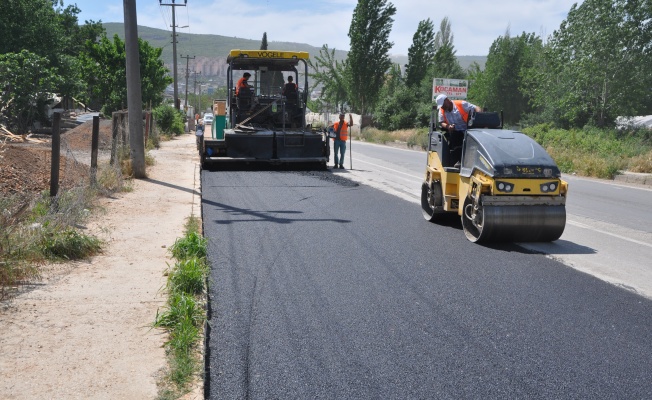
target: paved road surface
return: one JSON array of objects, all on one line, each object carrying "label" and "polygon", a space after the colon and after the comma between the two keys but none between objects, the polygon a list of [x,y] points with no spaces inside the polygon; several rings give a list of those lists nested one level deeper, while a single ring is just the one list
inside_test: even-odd
[{"label": "paved road surface", "polygon": [[[521,244],[525,248],[548,254],[570,266],[652,299],[652,217],[649,209],[652,202],[652,187],[648,186],[622,184],[610,181],[584,178],[564,175],[570,186],[567,204],[567,226],[559,241],[551,243],[535,243]],[[353,169],[349,175],[354,180],[374,187],[413,203],[416,208],[420,207],[420,186],[423,180],[426,153],[358,142],[353,142]],[[345,166],[350,168],[350,159],[347,154]]]},{"label": "paved road surface", "polygon": [[[416,204],[368,186],[350,181],[351,171],[321,172],[238,171],[202,172],[203,217],[211,262],[207,394],[210,399],[407,398],[652,398],[652,301],[578,271],[545,256],[532,253],[517,245],[481,246],[467,242],[456,218],[443,225],[425,223]],[[387,179],[376,175],[367,179]]]}]

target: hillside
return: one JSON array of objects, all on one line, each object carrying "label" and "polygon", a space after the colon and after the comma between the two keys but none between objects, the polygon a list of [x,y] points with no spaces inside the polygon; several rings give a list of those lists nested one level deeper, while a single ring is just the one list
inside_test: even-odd
[{"label": "hillside", "polygon": [[[194,62],[199,64],[189,68],[193,70],[202,69],[202,76],[221,76],[223,70],[222,65],[225,61],[226,56],[231,49],[256,49],[260,47],[261,39],[249,39],[206,34],[190,34],[178,32],[177,56],[185,55],[196,56]],[[163,48],[162,58],[167,65],[172,65],[172,55],[171,32],[166,30],[140,26],[138,28],[139,37],[149,42],[152,46]],[[312,55],[318,54],[321,47],[317,47],[303,43],[268,41],[268,48],[278,50],[305,51]],[[484,69],[487,56],[458,56],[459,63],[465,70],[475,61]],[[122,23],[104,23],[103,25],[107,32],[107,36],[112,37],[115,33],[124,40],[124,27]],[[407,55],[392,56],[393,61],[402,65],[407,64]],[[345,59],[348,52],[336,49],[336,59]],[[177,65],[180,71],[185,69],[180,60]]]}]

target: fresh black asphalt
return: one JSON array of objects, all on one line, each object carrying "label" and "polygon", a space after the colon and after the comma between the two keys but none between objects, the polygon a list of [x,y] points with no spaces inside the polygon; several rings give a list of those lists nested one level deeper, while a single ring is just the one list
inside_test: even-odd
[{"label": "fresh black asphalt", "polygon": [[204,232],[209,241],[209,328],[207,340],[206,398],[214,399],[647,399],[652,397],[652,302],[538,254],[532,254],[513,244],[483,246],[467,242],[456,218],[439,225],[424,221],[416,205],[346,179],[346,171],[297,172],[289,171],[202,171],[202,201]]}]

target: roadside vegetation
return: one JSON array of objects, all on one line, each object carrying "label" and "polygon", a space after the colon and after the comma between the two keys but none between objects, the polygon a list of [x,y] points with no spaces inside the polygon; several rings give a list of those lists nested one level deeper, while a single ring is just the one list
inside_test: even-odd
[{"label": "roadside vegetation", "polygon": [[572,6],[565,20],[549,37],[524,32],[515,37],[508,28],[490,45],[484,67],[476,63],[464,70],[455,56],[454,29],[448,17],[443,17],[438,26],[429,18],[419,21],[410,46],[407,65],[392,65],[387,57],[390,46],[387,35],[391,30],[396,7],[386,0],[359,1],[354,11],[349,33],[351,50],[345,60],[336,60],[334,50],[325,45],[311,60],[312,78],[321,88],[321,97],[309,104],[312,111],[351,112],[373,118],[375,128],[363,129],[360,135],[363,140],[381,143],[400,141],[417,148],[427,145],[427,128],[432,107],[434,79],[468,81],[467,100],[489,111],[503,111],[505,126],[516,127],[531,136],[546,148],[564,172],[610,179],[620,170],[650,173],[650,130],[619,126],[621,119],[652,114],[652,75],[649,71],[652,60],[649,44],[652,40],[652,11],[647,3],[622,0],[588,0]]},{"label": "roadside vegetation", "polygon": [[87,220],[97,192],[89,188],[79,188],[66,191],[56,197],[52,197],[46,192],[36,199],[30,199],[23,196],[10,196],[0,198],[0,263],[0,301],[12,295],[21,284],[33,283],[41,278],[41,267],[48,262],[58,262],[83,259],[101,252],[101,241],[79,229]]},{"label": "roadside vegetation", "polygon": [[[652,173],[652,130],[634,128],[622,129],[587,127],[583,129],[570,129],[556,128],[546,123],[521,129],[514,127],[531,137],[541,144],[556,162],[563,173],[573,173],[581,176],[611,179],[623,171],[642,173]],[[359,135],[355,134],[354,138],[368,142],[382,144],[402,143],[415,150],[427,150],[428,132],[426,128],[387,131],[372,127],[363,128]]]},{"label": "roadside vegetation", "polygon": [[167,104],[163,104],[153,110],[153,114],[158,127],[163,135],[170,137],[180,135],[184,133],[185,124],[185,116],[182,112]]},{"label": "roadside vegetation", "polygon": [[192,216],[187,220],[184,236],[176,241],[170,248],[175,265],[168,266],[166,291],[168,295],[167,306],[157,313],[153,326],[168,331],[169,339],[166,343],[166,351],[168,359],[168,368],[160,384],[159,399],[177,399],[189,391],[192,383],[200,379],[203,365],[201,343],[203,336],[203,328],[206,317],[205,307],[208,270],[206,239],[202,237],[200,223],[197,217]]},{"label": "roadside vegetation", "polygon": [[[93,186],[88,183],[68,189],[60,189],[59,195],[51,197],[48,189],[37,195],[26,193],[4,196],[0,197],[0,300],[5,300],[16,293],[20,286],[35,283],[41,279],[44,266],[50,263],[54,263],[85,259],[101,252],[103,243],[95,237],[86,233],[83,228],[93,214],[102,211],[97,205],[99,199],[120,192],[132,191],[131,179],[132,173],[128,151],[118,151],[115,165],[101,164],[96,174],[96,182]],[[155,132],[149,137],[147,148],[153,148],[152,140],[157,140],[159,134]],[[146,165],[153,165],[154,158],[146,154]]]}]

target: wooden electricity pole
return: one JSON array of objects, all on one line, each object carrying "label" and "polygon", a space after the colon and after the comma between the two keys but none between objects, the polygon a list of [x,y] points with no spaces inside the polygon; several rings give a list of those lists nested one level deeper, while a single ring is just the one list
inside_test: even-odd
[{"label": "wooden electricity pole", "polygon": [[181,55],[181,58],[185,58],[186,60],[186,70],[185,79],[186,77],[185,84],[185,95],[184,110],[187,114],[188,102],[188,88],[189,68],[189,60],[191,59],[195,59],[195,56],[191,57],[187,55],[185,56]]},{"label": "wooden electricity pole", "polygon": [[196,98],[196,113],[198,113],[200,112],[199,105],[199,97],[197,97],[197,86],[198,82],[197,78],[201,73],[202,72],[193,71],[194,77],[194,89],[193,93],[195,94]]}]

